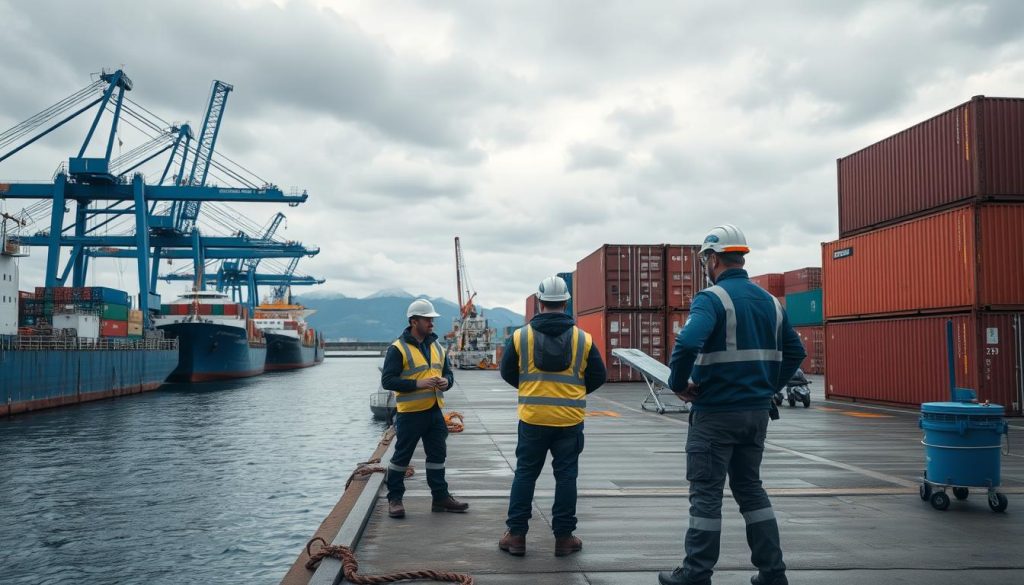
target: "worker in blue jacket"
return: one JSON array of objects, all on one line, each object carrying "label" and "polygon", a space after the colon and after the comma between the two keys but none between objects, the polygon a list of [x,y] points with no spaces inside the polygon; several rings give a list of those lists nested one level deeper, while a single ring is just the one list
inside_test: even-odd
[{"label": "worker in blue jacket", "polygon": [[692,404],[686,447],[687,457],[686,475],[690,493],[689,525],[685,538],[685,560],[676,570],[658,574],[661,585],[709,585],[720,551],[722,497],[726,477],[745,521],[747,540],[758,574],[751,578],[752,585],[788,585],[776,518],[771,503],[760,481],[760,469],[769,419],[779,417],[772,396],[791,378],[806,354],[779,301],[749,280],[743,264],[749,249],[744,234],[733,225],[722,225],[710,230],[699,253],[711,285],[693,298],[690,315],[678,336],[671,356],[669,386],[680,398]]}]

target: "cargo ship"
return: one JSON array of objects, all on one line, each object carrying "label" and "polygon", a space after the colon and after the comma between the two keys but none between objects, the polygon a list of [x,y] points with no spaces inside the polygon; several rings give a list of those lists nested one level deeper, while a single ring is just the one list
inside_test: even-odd
[{"label": "cargo ship", "polygon": [[265,367],[266,371],[280,371],[311,367],[322,363],[324,359],[324,341],[322,335],[307,324],[306,319],[316,311],[283,299],[263,303],[256,307],[255,316],[256,327],[265,335],[267,348]]},{"label": "cargo ship", "polygon": [[17,257],[27,255],[27,250],[9,240],[0,239],[0,392],[0,415],[11,415],[36,410],[149,391],[161,386],[178,364],[178,341],[163,339],[160,332],[143,329],[142,312],[130,310],[126,292],[100,287],[40,287],[34,292],[20,291]]},{"label": "cargo ship", "polygon": [[214,291],[194,290],[179,296],[175,301],[161,306],[161,315],[155,320],[156,328],[164,332],[168,338],[177,339],[179,346],[179,357],[177,366],[170,375],[170,381],[199,382],[256,376],[264,373],[267,350],[265,338],[251,318],[245,305],[232,302],[226,293]]}]

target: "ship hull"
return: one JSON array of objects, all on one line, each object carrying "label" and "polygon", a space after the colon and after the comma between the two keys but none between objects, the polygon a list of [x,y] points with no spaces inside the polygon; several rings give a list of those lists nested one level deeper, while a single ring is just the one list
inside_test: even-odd
[{"label": "ship hull", "polygon": [[170,375],[169,380],[179,382],[202,382],[249,377],[259,375],[265,372],[266,346],[250,344],[246,332],[243,328],[207,322],[186,322],[158,326],[168,338],[179,339],[179,363]]},{"label": "ship hull", "polygon": [[178,349],[32,350],[0,349],[0,414],[12,415],[25,412],[151,391],[161,386],[178,364]]},{"label": "ship hull", "polygon": [[[318,346],[304,346],[298,338],[272,333],[266,333],[267,348],[266,361],[266,371],[279,371],[297,369],[315,366],[322,362],[322,351],[318,352]],[[321,358],[317,360],[317,353],[321,353]]]}]

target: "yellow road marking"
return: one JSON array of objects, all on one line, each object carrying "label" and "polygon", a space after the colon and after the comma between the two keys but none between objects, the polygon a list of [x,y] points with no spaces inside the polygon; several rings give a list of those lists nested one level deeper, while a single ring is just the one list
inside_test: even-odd
[{"label": "yellow road marking", "polygon": [[594,411],[587,411],[585,416],[598,416],[617,417],[621,415],[614,411],[608,410],[596,410]]},{"label": "yellow road marking", "polygon": [[860,418],[892,418],[892,415],[888,415],[875,413],[859,412],[849,411],[851,412],[841,412],[841,414],[848,416]]}]

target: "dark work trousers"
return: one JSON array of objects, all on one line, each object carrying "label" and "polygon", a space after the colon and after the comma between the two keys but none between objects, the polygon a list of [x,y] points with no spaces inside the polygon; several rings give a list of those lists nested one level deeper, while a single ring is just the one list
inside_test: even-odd
[{"label": "dark work trousers", "polygon": [[769,418],[768,410],[722,412],[695,412],[691,414],[686,446],[687,456],[686,476],[690,487],[689,527],[685,537],[684,577],[687,583],[709,583],[720,553],[721,513],[724,486],[727,474],[732,492],[746,523],[746,538],[751,551],[751,561],[763,576],[771,578],[785,573],[778,526],[770,501],[762,486],[759,474]]},{"label": "dark work trousers", "polygon": [[556,536],[570,535],[575,529],[577,522],[576,516],[578,460],[584,446],[583,423],[567,427],[554,427],[535,425],[520,421],[518,429],[518,442],[516,450],[517,464],[511,489],[507,523],[507,527],[512,534],[526,534],[532,513],[532,504],[536,481],[542,470],[549,450],[552,455],[552,465],[555,482],[554,503],[552,509],[552,528]]},{"label": "dark work trousers", "polygon": [[432,408],[423,411],[407,413],[397,413],[395,422],[396,432],[396,446],[389,464],[386,477],[389,501],[402,500],[405,491],[404,475],[415,450],[417,443],[422,439],[424,451],[426,455],[426,479],[434,500],[442,500],[449,495],[447,483],[445,479],[446,441],[448,432],[441,408],[435,404]]}]

